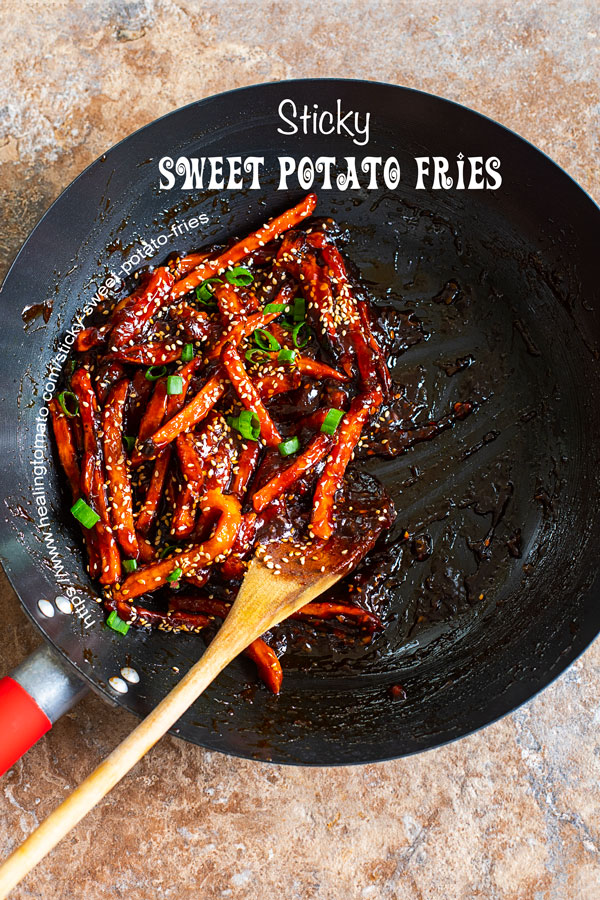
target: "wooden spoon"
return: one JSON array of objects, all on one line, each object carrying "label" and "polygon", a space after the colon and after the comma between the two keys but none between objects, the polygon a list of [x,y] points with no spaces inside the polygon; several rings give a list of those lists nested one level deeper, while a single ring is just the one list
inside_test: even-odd
[{"label": "wooden spoon", "polygon": [[38,827],[8,858],[0,868],[0,898],[6,898],[8,894],[37,863],[44,858],[75,825],[94,807],[175,723],[224,668],[256,638],[325,591],[341,578],[345,572],[323,573],[311,570],[296,574],[273,574],[278,570],[269,568],[256,558],[251,564],[236,600],[215,638],[200,659],[173,689],[113,752]]},{"label": "wooden spoon", "polygon": [[176,686],[112,753],[37,828],[7,859],[0,868],[0,900],[4,898],[123,777],[175,723],[225,667],[255,639],[324,592],[355,567],[373,545],[383,528],[389,527],[393,518],[393,504],[380,494],[375,504],[372,497],[359,492],[352,514],[347,516],[333,538],[326,542],[297,543],[288,536],[262,547],[261,554],[252,560],[235,602],[216,636],[200,659]]}]

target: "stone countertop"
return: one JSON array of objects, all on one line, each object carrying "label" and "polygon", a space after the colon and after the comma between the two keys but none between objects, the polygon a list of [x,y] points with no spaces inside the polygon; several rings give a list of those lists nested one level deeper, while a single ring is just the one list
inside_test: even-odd
[{"label": "stone countertop", "polygon": [[[169,737],[163,740],[111,794],[11,895],[16,900],[125,898],[129,900],[255,898],[260,891],[292,900],[356,900],[360,898],[450,900],[596,900],[600,895],[600,700],[600,643],[596,642],[571,669],[534,701],[484,731],[442,749],[405,760],[339,770],[287,768],[226,758]],[[128,0],[21,3],[5,0],[0,65],[0,156],[3,216],[0,237],[0,275],[34,224],[63,187],[110,145],[158,116],[201,97],[246,84],[301,76],[352,76],[410,85],[457,100],[511,127],[549,154],[595,197],[599,198],[600,16],[596,0],[554,0],[510,3],[384,0],[321,4],[259,2],[225,5],[208,0]],[[89,695],[0,782],[0,856],[4,856],[32,830],[134,726],[135,719]],[[0,587],[3,627],[0,672],[8,671],[40,642],[4,578]]]}]

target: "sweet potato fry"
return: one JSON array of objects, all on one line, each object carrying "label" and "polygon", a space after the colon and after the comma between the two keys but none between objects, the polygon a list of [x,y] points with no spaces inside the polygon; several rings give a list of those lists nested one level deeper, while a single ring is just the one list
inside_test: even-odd
[{"label": "sweet potato fry", "polygon": [[201,356],[196,356],[190,361],[181,366],[177,373],[182,379],[182,393],[169,395],[167,399],[166,419],[169,419],[184,407],[188,389],[192,378],[203,362]]},{"label": "sweet potato fry", "polygon": [[166,379],[162,378],[156,382],[152,396],[144,412],[140,423],[138,435],[131,460],[132,465],[136,466],[145,461],[145,457],[140,453],[140,448],[145,442],[149,438],[156,432],[163,422],[167,409],[167,401],[168,397],[167,392]]},{"label": "sweet potato fry", "polygon": [[221,355],[221,361],[238,396],[245,408],[253,411],[259,420],[261,437],[268,446],[275,446],[282,442],[281,435],[261,400],[260,396],[249,377],[234,344],[227,342],[223,348]]},{"label": "sweet potato fry", "polygon": [[123,413],[129,385],[127,380],[123,379],[111,388],[103,412],[102,422],[103,428],[103,446],[105,466],[108,482],[111,523],[119,544],[130,558],[137,559],[139,551],[134,525],[132,495],[127,461],[123,448]]},{"label": "sweet potato fry", "polygon": [[137,338],[141,336],[151,319],[156,316],[163,302],[169,294],[174,283],[174,278],[167,267],[158,267],[150,275],[144,285],[136,290],[130,297],[123,307],[113,313],[111,330],[109,336],[109,348],[111,352],[117,351],[126,346],[133,346]]},{"label": "sweet potato fry", "polygon": [[341,486],[347,467],[365,424],[382,403],[382,392],[378,387],[368,394],[359,395],[352,401],[349,411],[345,415],[337,431],[334,447],[317,484],[314,497],[310,527],[312,532],[317,538],[329,539],[333,532],[333,507],[336,493]]},{"label": "sweet potato fry", "polygon": [[[69,482],[73,503],[81,496],[80,479],[80,473],[75,444],[71,427],[69,420],[61,408],[57,398],[53,398],[48,405],[52,420],[54,434],[60,461]],[[88,568],[91,576],[96,579],[101,573],[101,563],[98,552],[96,534],[94,529],[87,529],[81,526],[82,534],[85,542],[88,555]]]},{"label": "sweet potato fry", "polygon": [[298,356],[294,362],[298,370],[302,375],[306,375],[320,379],[332,379],[341,382],[347,382],[349,379],[347,375],[323,363],[308,357]]},{"label": "sweet potato fry", "polygon": [[135,522],[136,529],[143,535],[147,534],[157,514],[171,458],[171,447],[167,446],[160,451],[155,460],[149,486],[143,504],[136,517]]},{"label": "sweet potato fry", "polygon": [[217,373],[206,383],[190,402],[171,418],[148,439],[142,449],[146,456],[150,457],[169,444],[182,432],[190,430],[208,414],[224,393],[225,387],[221,374]]},{"label": "sweet potato fry", "polygon": [[81,492],[93,510],[101,517],[94,527],[97,538],[97,547],[100,555],[102,572],[99,579],[102,584],[112,584],[119,579],[121,571],[121,562],[116,542],[110,525],[105,485],[105,477],[101,443],[98,432],[99,424],[99,410],[96,396],[88,370],[80,366],[74,373],[71,379],[71,386],[78,399],[83,436],[83,458],[81,470]]},{"label": "sweet potato fry", "polygon": [[153,564],[138,569],[126,578],[120,588],[119,599],[128,600],[156,590],[167,582],[169,577],[179,568],[183,577],[196,574],[197,570],[209,564],[229,551],[233,545],[241,522],[240,503],[234,498],[215,490],[208,492],[202,499],[200,505],[203,512],[213,510],[219,513],[219,520],[212,536],[204,542]]},{"label": "sweet potato fry", "polygon": [[257,442],[248,441],[240,453],[237,465],[234,469],[234,475],[231,487],[231,493],[241,501],[245,494],[256,470],[260,454],[260,449]]},{"label": "sweet potato fry", "polygon": [[[368,389],[373,388],[378,379],[387,395],[391,386],[391,376],[384,356],[371,329],[365,301],[357,301],[354,294],[341,253],[331,241],[324,241],[321,248],[323,256],[331,272],[336,294],[336,299],[341,308],[341,313],[347,322],[363,384]],[[315,244],[316,235],[309,238]]]},{"label": "sweet potato fry", "polygon": [[80,497],[80,473],[75,444],[69,420],[61,408],[58,400],[55,396],[48,404],[51,415],[56,444],[60,461],[71,488],[73,503]]},{"label": "sweet potato fry", "polygon": [[273,478],[252,495],[252,501],[253,508],[257,512],[261,512],[272,502],[284,492],[289,490],[299,478],[319,463],[327,455],[333,444],[333,437],[325,434],[317,434],[312,440],[304,451],[294,458],[293,462],[286,468],[277,473]]},{"label": "sweet potato fry", "polygon": [[316,206],[317,198],[315,194],[309,194],[297,205],[271,220],[256,231],[214,258],[205,260],[185,277],[177,281],[173,288],[172,296],[176,299],[191,291],[204,280],[236,264],[262,246],[296,225],[301,221],[311,215]]},{"label": "sweet potato fry", "polygon": [[346,620],[354,621],[359,625],[366,628],[371,633],[383,627],[380,618],[374,614],[348,604],[325,602],[311,602],[304,606],[290,617],[294,619],[316,618],[324,620],[335,618],[341,621]]},{"label": "sweet potato fry", "polygon": [[255,662],[260,678],[271,691],[275,694],[279,693],[281,686],[283,675],[281,664],[275,652],[262,638],[258,638],[250,644],[244,653]]}]

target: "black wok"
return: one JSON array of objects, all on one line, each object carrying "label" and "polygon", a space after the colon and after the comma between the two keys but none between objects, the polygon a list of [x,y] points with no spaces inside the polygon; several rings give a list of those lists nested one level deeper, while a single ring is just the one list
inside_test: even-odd
[{"label": "black wok", "polygon": [[[388,629],[370,645],[325,652],[319,639],[309,649],[296,643],[284,658],[285,683],[279,697],[255,686],[252,665],[243,659],[230,666],[180,721],[175,733],[202,746],[250,758],[286,763],[325,765],[374,761],[417,752],[456,739],[506,714],[548,684],[584,650],[600,631],[599,369],[600,327],[597,267],[600,210],[576,183],[537,149],[499,125],[454,103],[406,88],[357,81],[305,80],[251,87],[210,98],[170,114],[127,138],[90,166],[58,199],[25,242],[2,287],[0,444],[4,509],[0,530],[2,562],[26,612],[67,663],[98,692],[141,716],[148,713],[203,650],[201,637],[130,631],[126,638],[107,629],[82,562],[83,557],[48,436],[35,437],[49,364],[75,317],[109,271],[131,256],[139,242],[167,232],[173,223],[206,214],[209,222],[174,239],[152,261],[250,230],[307,193],[297,186],[278,192],[273,161],[278,156],[398,156],[403,178],[396,190],[319,190],[318,214],[333,215],[352,231],[348,251],[381,301],[415,313],[429,337],[397,358],[396,376],[423,405],[423,418],[440,418],[454,400],[476,400],[475,414],[393,462],[368,462],[394,495],[399,521],[379,549],[382,561],[405,531],[432,539],[433,554],[419,563],[407,541],[388,577]],[[264,156],[266,164],[260,190],[159,190],[158,159],[206,155]],[[278,135],[277,107],[284,98],[333,109],[339,97],[344,108],[372,113],[369,147],[357,147],[348,136]],[[415,156],[441,155],[453,162],[460,155],[500,158],[503,183],[498,190],[416,190]],[[42,450],[49,528],[40,526],[31,467],[36,447]],[[141,680],[120,695],[108,683],[126,665],[138,671]],[[54,602],[69,583],[78,590],[75,612],[63,614]],[[38,600],[49,600],[56,614],[47,619]],[[453,375],[452,363],[470,361]]]}]

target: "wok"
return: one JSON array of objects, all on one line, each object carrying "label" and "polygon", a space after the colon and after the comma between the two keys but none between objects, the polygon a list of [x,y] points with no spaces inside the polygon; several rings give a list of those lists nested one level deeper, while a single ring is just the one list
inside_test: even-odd
[{"label": "wok", "polygon": [[[422,751],[463,736],[507,713],[550,683],[586,648],[600,630],[599,369],[600,328],[597,267],[600,210],[576,183],[540,151],[504,127],[455,103],[408,88],[359,81],[303,80],[249,87],[194,103],[147,126],[109,150],[70,185],[36,226],[9,271],[0,293],[2,307],[0,432],[1,560],[24,609],[44,637],[47,646],[5,680],[1,714],[18,724],[12,757],[32,743],[86,686],[142,717],[162,699],[203,650],[201,637],[130,630],[126,637],[107,629],[88,576],[51,442],[39,424],[50,363],[77,315],[105,278],[147,242],[170,233],[169,243],[146,263],[155,264],[175,248],[181,252],[247,232],[307,193],[296,183],[277,191],[277,156],[397,156],[403,175],[397,188],[319,190],[318,214],[332,215],[351,231],[349,251],[379,302],[414,312],[428,338],[397,357],[394,374],[423,408],[424,419],[441,417],[453,401],[469,399],[478,405],[472,416],[394,461],[368,461],[395,498],[399,521],[378,548],[380,566],[388,563],[386,631],[369,645],[326,645],[321,638],[296,640],[284,658],[285,684],[277,697],[256,685],[251,663],[242,659],[229,667],[178,723],[175,734],[201,746],[249,758],[304,765],[363,763]],[[158,159],[219,155],[266,158],[260,189],[223,190],[159,188]],[[356,146],[348,135],[279,134],[278,104],[285,99],[326,109],[345,108],[371,114],[369,146]],[[417,189],[416,156],[445,156],[453,166],[459,155],[500,158],[503,183],[497,190]],[[420,563],[402,537],[405,530],[432,543],[432,554]],[[207,221],[172,238],[171,226],[204,215]],[[48,526],[41,520],[35,485],[43,490]],[[140,675],[136,684],[121,677],[124,666]],[[32,474],[35,461],[45,469],[37,484]],[[77,591],[65,604],[67,586]]]}]

